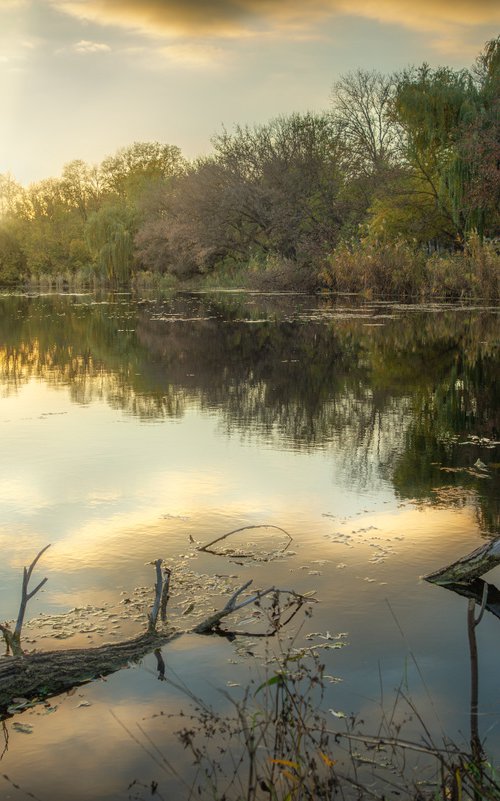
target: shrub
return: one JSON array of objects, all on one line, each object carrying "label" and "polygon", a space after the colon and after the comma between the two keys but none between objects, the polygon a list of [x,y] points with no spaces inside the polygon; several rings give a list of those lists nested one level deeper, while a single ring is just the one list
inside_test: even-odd
[{"label": "shrub", "polygon": [[481,297],[491,299],[499,298],[500,291],[500,256],[493,242],[482,243],[477,233],[473,232],[466,243],[463,251],[441,255],[434,254],[428,261],[428,269],[430,290],[433,294],[452,298],[463,297]]},{"label": "shrub", "polygon": [[382,294],[409,296],[417,294],[425,284],[426,271],[424,252],[416,249],[403,240],[392,242],[379,242],[369,239],[362,239],[361,241],[341,242],[327,260],[321,274],[321,278],[326,286],[341,291],[354,292],[371,291]]},{"label": "shrub", "polygon": [[318,289],[320,284],[317,271],[310,264],[269,254],[263,262],[254,262],[249,265],[247,285],[251,289],[263,291],[287,291],[312,292]]}]

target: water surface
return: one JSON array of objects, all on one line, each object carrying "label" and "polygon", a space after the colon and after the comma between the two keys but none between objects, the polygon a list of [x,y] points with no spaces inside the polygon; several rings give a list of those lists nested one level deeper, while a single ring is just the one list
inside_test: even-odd
[{"label": "water surface", "polygon": [[[423,581],[420,577],[458,558],[499,533],[498,309],[432,304],[422,307],[303,295],[181,294],[164,299],[124,295],[0,296],[0,619],[12,619],[17,612],[21,570],[46,543],[52,543],[39,568],[49,583],[29,605],[28,647],[59,648],[116,640],[142,630],[153,583],[151,561],[162,556],[174,569],[170,617],[186,628],[224,602],[230,590],[252,577],[257,588],[274,584],[317,595],[313,615],[292,625],[293,647],[335,645],[323,652],[332,679],[325,707],[362,715],[368,730],[376,728],[381,704],[405,678],[412,697],[433,732],[467,740],[469,676],[465,599]],[[188,703],[180,691],[156,680],[154,656],[137,666],[7,720],[9,739],[0,770],[40,799],[127,799],[130,782],[158,780],[167,789],[170,781],[129,733],[140,723],[162,748],[186,760],[175,748],[174,723],[157,713]],[[192,692],[220,704],[219,687],[238,694],[254,670],[263,670],[265,644],[244,637],[233,641],[187,635],[163,650],[170,673],[182,676]],[[498,620],[487,614],[479,627],[481,727],[493,752],[499,752]],[[291,544],[275,529],[251,529],[223,543],[234,552],[223,556],[200,554],[195,547],[239,527],[265,525],[284,527],[293,539]],[[30,735],[15,729],[16,719],[32,727]],[[16,792],[7,782],[0,790],[8,796]],[[250,549],[255,558],[240,558]]]}]

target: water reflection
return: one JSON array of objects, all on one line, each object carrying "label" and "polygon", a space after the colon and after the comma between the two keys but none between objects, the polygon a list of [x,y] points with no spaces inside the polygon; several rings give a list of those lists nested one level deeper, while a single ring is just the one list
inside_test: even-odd
[{"label": "water reflection", "polygon": [[[221,295],[181,295],[163,300],[84,296],[0,297],[0,504],[0,620],[17,612],[20,571],[47,542],[54,543],[42,565],[49,580],[29,612],[35,619],[25,630],[31,646],[46,649],[115,641],[142,631],[152,583],[150,560],[163,556],[173,568],[172,619],[187,628],[250,578],[263,587],[275,584],[318,596],[311,628],[344,636],[348,646],[325,654],[329,673],[345,680],[330,687],[329,708],[360,711],[368,730],[376,730],[381,668],[388,696],[407,674],[408,650],[415,651],[428,686],[412,691],[420,712],[433,720],[437,706],[449,732],[463,731],[467,720],[462,703],[469,683],[460,599],[444,592],[436,615],[436,590],[418,578],[476,546],[498,523],[498,471],[496,385],[498,381],[497,315],[492,311],[437,308],[418,309],[317,298]],[[92,706],[79,708],[71,697],[60,699],[57,714],[26,713],[35,730],[30,737],[15,731],[1,767],[41,797],[45,786],[51,798],[119,798],[134,779],[160,778],[107,712],[111,705],[128,726],[171,707],[153,653],[143,665],[84,690]],[[168,674],[173,664],[199,696],[232,682],[244,686],[256,659],[265,659],[265,644],[214,642],[187,635],[162,652]],[[232,529],[264,523],[284,527],[294,538],[289,549],[271,562],[200,553],[193,543],[207,543]],[[496,633],[485,618],[477,635],[489,642],[481,666],[482,698],[495,698],[498,687]],[[80,764],[77,789],[66,767],[76,749],[94,762],[92,775]],[[95,767],[101,754],[109,755],[105,776]],[[162,717],[162,747],[173,738]]]},{"label": "water reflection", "polygon": [[[56,386],[67,386],[72,400],[84,406],[99,400],[142,420],[180,419],[191,409],[217,414],[221,431],[276,448],[335,450],[344,483],[363,489],[389,480],[400,497],[439,504],[447,491],[446,502],[458,505],[474,503],[483,529],[493,532],[499,523],[498,447],[499,424],[495,390],[499,380],[498,315],[492,310],[412,310],[380,304],[356,307],[336,304],[330,299],[296,297],[182,295],[162,301],[132,301],[122,298],[4,296],[0,300],[0,382],[3,394],[10,395],[35,377]],[[488,470],[474,469],[478,459]]]}]

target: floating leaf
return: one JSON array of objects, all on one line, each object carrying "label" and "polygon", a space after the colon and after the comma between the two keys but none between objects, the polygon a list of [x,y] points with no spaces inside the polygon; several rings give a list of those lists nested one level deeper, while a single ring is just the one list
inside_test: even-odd
[{"label": "floating leaf", "polygon": [[33,726],[31,724],[27,724],[16,722],[12,724],[12,728],[20,733],[31,734],[33,730]]},{"label": "floating leaf", "polygon": [[320,751],[319,750],[319,754],[324,763],[328,766],[326,767],[332,767],[336,762],[336,760],[333,760],[328,757],[324,752]]}]

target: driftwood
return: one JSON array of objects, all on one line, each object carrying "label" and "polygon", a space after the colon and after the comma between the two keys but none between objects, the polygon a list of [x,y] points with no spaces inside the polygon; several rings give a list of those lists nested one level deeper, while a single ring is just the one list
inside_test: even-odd
[{"label": "driftwood", "polygon": [[[165,677],[165,664],[159,648],[185,632],[173,630],[161,632],[156,631],[158,616],[165,622],[171,575],[170,569],[162,567],[162,559],[155,560],[156,579],[154,604],[147,616],[147,631],[139,636],[123,642],[108,644],[93,648],[64,650],[39,653],[24,654],[20,645],[20,635],[27,602],[46,581],[41,582],[35,590],[29,593],[26,588],[33,568],[46,547],[38,555],[28,570],[24,568],[22,602],[14,633],[4,624],[1,628],[6,642],[11,648],[12,637],[18,633],[14,655],[0,658],[0,714],[5,713],[16,697],[28,700],[49,697],[97,678],[106,676],[139,660],[153,651],[157,659],[158,677],[162,681]],[[251,579],[234,592],[222,610],[214,613],[189,631],[206,635],[213,632],[221,633],[219,622],[229,615],[271,594],[275,593],[274,618],[274,632],[280,627],[280,612],[278,600],[280,593],[287,593],[291,598],[297,609],[308,599],[289,590],[279,590],[273,586],[237,603],[238,598],[252,584]],[[5,637],[5,629],[10,636]]]},{"label": "driftwood", "polygon": [[[467,613],[467,631],[469,646],[470,668],[470,741],[472,764],[481,778],[484,753],[479,734],[479,669],[476,630],[486,610],[500,619],[500,592],[497,587],[484,581],[480,577],[500,563],[500,537],[489,542],[449,565],[424,577],[427,581],[437,584],[468,598]],[[476,615],[476,605],[480,609]]]},{"label": "driftwood", "polygon": [[175,637],[175,633],[163,636],[148,632],[130,640],[87,649],[70,649],[59,651],[50,651],[0,659],[0,713],[8,708],[15,698],[29,699],[49,697],[97,678],[106,676],[137,661],[156,648]]},{"label": "driftwood", "polygon": [[171,571],[165,567],[162,574],[162,559],[157,559],[155,562],[156,575],[157,579],[155,586],[155,598],[153,606],[148,616],[148,633],[152,633],[156,631],[158,614],[161,610],[161,618],[162,622],[166,622],[166,610],[169,597],[169,590]]},{"label": "driftwood", "polygon": [[476,549],[472,552],[449,565],[424,577],[429,582],[445,586],[457,583],[470,583],[492,569],[500,563],[500,538],[497,538]]},{"label": "driftwood", "polygon": [[[284,529],[278,526],[270,524],[260,524],[256,525],[249,525],[231,531],[221,536],[202,546],[198,547],[197,551],[211,553],[217,555],[228,555],[226,553],[213,550],[213,546],[218,543],[235,534],[248,530],[252,530],[264,528],[269,529],[275,529],[281,532],[287,536],[289,540],[288,544],[283,549],[283,551],[289,547],[293,539],[289,533]],[[237,553],[238,558],[255,558],[255,553]]]},{"label": "driftwood", "polygon": [[28,602],[44,585],[47,581],[46,577],[30,592],[28,589],[29,582],[34,568],[43,554],[50,546],[50,543],[42,549],[37,555],[28,568],[24,567],[23,572],[22,589],[21,600],[15,628],[13,632],[6,624],[0,624],[0,630],[4,637],[8,651],[10,650],[14,656],[21,656],[23,652],[21,645],[21,633]]}]

